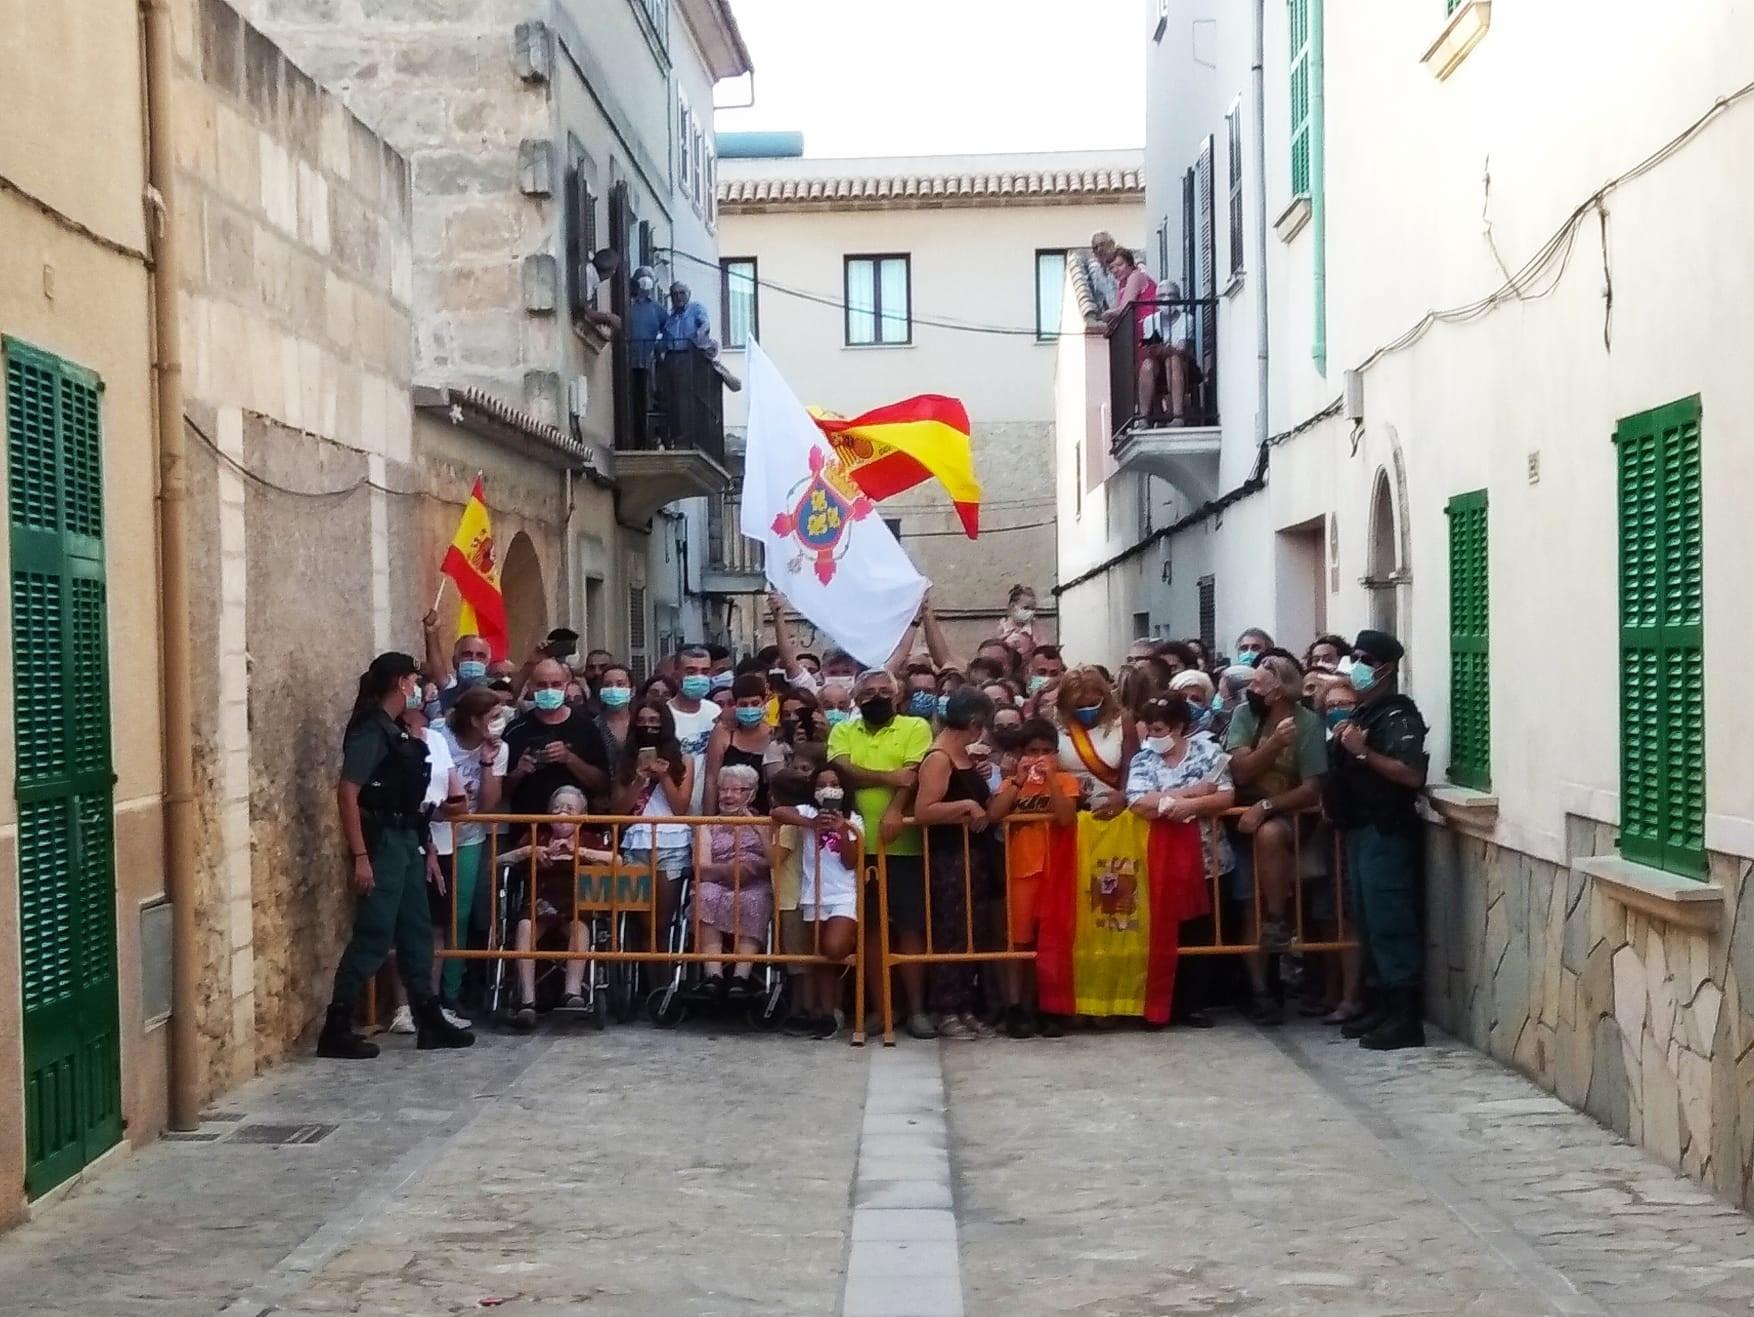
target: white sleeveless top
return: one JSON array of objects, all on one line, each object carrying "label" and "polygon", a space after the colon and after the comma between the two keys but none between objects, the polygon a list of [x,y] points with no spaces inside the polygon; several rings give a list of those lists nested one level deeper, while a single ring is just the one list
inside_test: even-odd
[{"label": "white sleeveless top", "polygon": [[[1119,776],[1125,777],[1125,766],[1122,762],[1125,739],[1125,718],[1116,718],[1111,725],[1089,729],[1089,738],[1092,746],[1104,763],[1114,768]],[[1101,794],[1113,789],[1093,776],[1086,768],[1075,747],[1069,733],[1061,729],[1058,759],[1063,770],[1076,776],[1084,792]]]}]

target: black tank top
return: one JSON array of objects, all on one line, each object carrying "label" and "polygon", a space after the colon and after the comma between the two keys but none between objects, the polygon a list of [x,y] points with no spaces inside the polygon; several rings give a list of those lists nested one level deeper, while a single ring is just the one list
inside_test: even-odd
[{"label": "black tank top", "polygon": [[[984,807],[990,802],[991,792],[984,775],[974,767],[960,768],[950,759],[950,772],[943,798],[946,803],[973,801]],[[959,825],[937,825],[927,829],[929,845],[936,849],[949,850],[961,854],[965,829]],[[972,843],[977,849],[986,844],[986,834],[969,834]],[[949,760],[948,752],[935,749],[927,755],[942,754]]]}]

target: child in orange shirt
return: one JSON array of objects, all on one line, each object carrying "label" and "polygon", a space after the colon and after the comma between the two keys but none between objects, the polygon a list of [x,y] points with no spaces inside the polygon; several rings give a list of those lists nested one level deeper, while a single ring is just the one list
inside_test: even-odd
[{"label": "child in orange shirt", "polygon": [[[1014,949],[1033,950],[1037,936],[1039,888],[1049,860],[1050,826],[1075,827],[1079,787],[1077,777],[1058,768],[1059,734],[1051,723],[1035,718],[1019,728],[1019,753],[1016,768],[994,796],[994,817],[1000,820],[1014,812],[1051,815],[1052,823],[1033,821],[1005,825],[1009,942]],[[1006,1031],[1012,1038],[1028,1038],[1036,1032],[1034,967],[1030,961],[1005,961]],[[1039,1029],[1044,1037],[1059,1037],[1062,1031],[1054,1017],[1043,1017]]]}]

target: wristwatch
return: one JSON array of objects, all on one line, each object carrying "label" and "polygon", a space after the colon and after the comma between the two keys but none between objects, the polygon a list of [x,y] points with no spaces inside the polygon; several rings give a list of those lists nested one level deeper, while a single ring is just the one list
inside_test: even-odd
[{"label": "wristwatch", "polygon": [[1270,798],[1264,798],[1259,804],[1264,814],[1270,814],[1274,811],[1275,807],[1274,801]]}]

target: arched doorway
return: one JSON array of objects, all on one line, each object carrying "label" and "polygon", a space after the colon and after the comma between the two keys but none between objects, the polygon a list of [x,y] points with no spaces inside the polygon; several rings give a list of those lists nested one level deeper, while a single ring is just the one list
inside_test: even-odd
[{"label": "arched doorway", "polygon": [[507,617],[509,656],[516,660],[529,653],[538,641],[545,637],[549,629],[548,608],[542,567],[532,542],[525,532],[517,532],[506,547],[501,574],[501,586]]},{"label": "arched doorway", "polygon": [[1399,558],[1393,497],[1390,479],[1386,470],[1378,470],[1371,501],[1368,571],[1366,585],[1370,592],[1370,622],[1372,627],[1399,636],[1397,589],[1402,565]]}]

